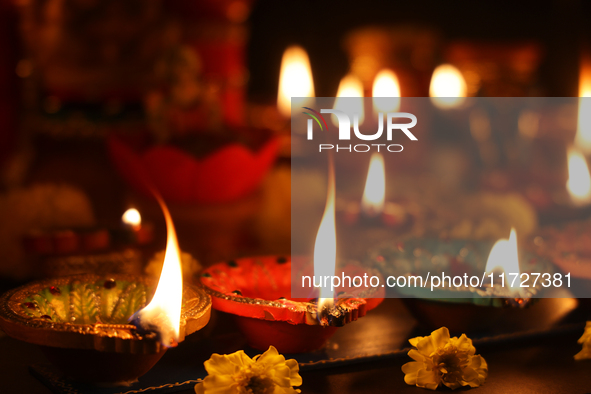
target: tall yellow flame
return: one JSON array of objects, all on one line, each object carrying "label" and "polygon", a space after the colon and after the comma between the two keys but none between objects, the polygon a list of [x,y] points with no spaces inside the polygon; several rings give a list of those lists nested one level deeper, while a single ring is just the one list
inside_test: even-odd
[{"label": "tall yellow flame", "polygon": [[[348,114],[358,114],[358,124],[360,125],[363,123],[365,115],[364,110],[363,99],[364,95],[362,82],[356,76],[349,74],[341,79],[337,93],[337,99],[335,100],[334,109],[342,110]],[[335,126],[339,125],[337,117],[332,114],[332,121]],[[340,100],[340,98],[360,98],[357,100]],[[353,117],[351,116],[351,121],[353,121]]]},{"label": "tall yellow flame", "polygon": [[384,207],[385,197],[385,168],[383,156],[378,152],[372,154],[369,167],[368,174],[362,199],[361,208],[366,215],[370,216],[375,216],[382,213]]},{"label": "tall yellow flame", "polygon": [[573,202],[577,205],[585,205],[591,203],[591,176],[587,162],[585,158],[581,152],[574,148],[568,149],[568,178],[566,186]]},{"label": "tall yellow flame", "polygon": [[400,88],[398,79],[395,73],[388,69],[383,69],[377,74],[373,84],[372,91],[374,111],[386,113],[391,112],[397,112],[400,107]]},{"label": "tall yellow flame", "polygon": [[[332,159],[332,155],[329,155],[328,189],[327,194],[327,198],[324,212],[315,241],[314,252],[314,275],[317,277],[333,276],[335,274],[336,262],[336,236],[335,213],[335,186],[334,165]],[[322,307],[332,305],[334,298],[334,293],[331,289],[322,287],[320,290],[318,305],[320,311]]]},{"label": "tall yellow flame", "polygon": [[455,67],[449,64],[444,64],[437,67],[433,73],[430,85],[430,96],[435,105],[443,109],[457,107],[462,104],[467,94],[467,85],[460,71]]},{"label": "tall yellow flame", "polygon": [[312,73],[308,56],[304,49],[298,46],[291,46],[285,50],[281,64],[277,102],[278,108],[281,114],[286,117],[291,117],[291,112],[292,98],[302,98],[293,104],[300,106],[305,106],[308,101],[303,98],[314,97],[315,94]]},{"label": "tall yellow flame", "polygon": [[180,254],[176,233],[172,219],[168,209],[160,197],[156,197],[163,211],[166,223],[167,231],[167,241],[164,261],[160,277],[155,294],[150,303],[138,313],[139,320],[143,322],[151,322],[159,328],[162,343],[167,346],[175,345],[179,338],[183,288],[182,270]]},{"label": "tall yellow flame", "polygon": [[515,280],[514,282],[513,277],[508,279],[506,274],[520,274],[519,258],[516,233],[515,229],[512,227],[509,239],[499,239],[494,245],[488,257],[486,268],[486,272],[491,272],[498,268],[502,269],[505,275],[505,286],[515,290],[519,288],[520,280]]}]

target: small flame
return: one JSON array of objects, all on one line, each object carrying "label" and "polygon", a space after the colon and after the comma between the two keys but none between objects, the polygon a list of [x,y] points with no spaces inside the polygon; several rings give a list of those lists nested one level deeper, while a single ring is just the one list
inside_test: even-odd
[{"label": "small flame", "polygon": [[[336,262],[336,235],[335,212],[335,186],[334,165],[332,161],[332,156],[329,156],[328,191],[324,213],[319,228],[315,242],[314,251],[314,275],[323,277],[328,276],[332,276],[335,274]],[[331,306],[334,301],[334,292],[329,288],[321,287],[318,302],[318,309],[319,311],[325,306]]]},{"label": "small flame", "polygon": [[[285,50],[281,64],[277,104],[281,114],[286,117],[290,117],[291,113],[292,97],[305,98],[315,96],[312,73],[308,56],[304,49],[298,46],[291,46]],[[293,103],[299,107],[305,106],[307,100],[301,100]]]},{"label": "small flame", "polygon": [[362,199],[361,208],[366,215],[370,216],[376,216],[382,213],[384,207],[385,197],[385,168],[383,156],[379,153],[372,153],[365,187]]},{"label": "small flame", "polygon": [[585,205],[591,203],[591,177],[588,165],[586,160],[582,153],[578,149],[571,148],[568,152],[568,179],[566,185],[572,200],[577,205]]},{"label": "small flame", "polygon": [[156,327],[160,333],[162,343],[167,346],[173,346],[179,341],[181,311],[183,294],[183,287],[182,270],[180,254],[176,233],[172,219],[168,210],[161,198],[157,197],[159,203],[163,211],[167,228],[167,241],[164,261],[158,284],[154,296],[151,301],[147,306],[137,313],[137,316],[142,325],[149,324]]},{"label": "small flame", "polygon": [[[575,145],[586,154],[591,154],[591,98],[579,100],[578,117],[577,130],[575,138]],[[579,98],[591,97],[591,59],[585,57],[581,64],[579,80]]]},{"label": "small flame", "polygon": [[520,274],[519,259],[516,232],[512,227],[509,239],[499,239],[494,245],[488,257],[486,268],[486,272],[492,272],[499,268],[504,272],[505,278],[505,284],[513,290],[519,289],[520,281],[518,280],[513,281],[513,276],[511,276],[511,280],[508,279],[507,274]]},{"label": "small flame", "polygon": [[372,88],[373,104],[375,112],[381,112],[385,113],[398,111],[400,107],[400,88],[397,76],[394,72],[388,69],[384,69],[377,74]]},{"label": "small flame", "polygon": [[430,97],[432,97],[432,102],[437,106],[444,109],[456,107],[462,104],[467,93],[467,85],[460,71],[455,67],[449,64],[445,64],[439,66],[434,70],[430,85]]},{"label": "small flame", "polygon": [[[358,114],[358,124],[361,125],[364,120],[364,115],[363,96],[364,96],[362,83],[356,76],[349,74],[341,79],[337,93],[337,98],[335,101],[334,109],[341,110],[348,114]],[[342,97],[348,97],[361,98],[358,100],[348,100],[344,101],[339,99]],[[339,125],[337,117],[332,114],[333,125],[338,126]]]},{"label": "small flame", "polygon": [[137,228],[141,226],[141,216],[138,210],[134,208],[129,208],[131,209],[126,210],[122,216],[122,222],[125,224],[130,226],[134,228]]}]

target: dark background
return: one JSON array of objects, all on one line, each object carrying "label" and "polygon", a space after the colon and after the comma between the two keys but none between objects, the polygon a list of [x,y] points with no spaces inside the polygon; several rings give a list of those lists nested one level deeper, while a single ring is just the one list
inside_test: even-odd
[{"label": "dark background", "polygon": [[249,94],[253,100],[268,100],[276,95],[281,56],[285,48],[291,44],[299,44],[308,51],[314,76],[317,97],[335,96],[339,81],[348,72],[348,62],[341,41],[345,34],[354,28],[369,25],[395,26],[400,25],[417,25],[433,28],[439,31],[444,42],[464,39],[496,42],[538,41],[544,49],[544,55],[539,74],[542,91],[546,96],[577,96],[578,67],[580,48],[591,39],[591,26],[588,22],[591,11],[591,3],[583,1],[477,1],[393,1],[383,0],[349,1],[326,0],[322,1],[287,1],[262,0],[255,2],[250,19],[251,32],[248,66],[250,73]]}]

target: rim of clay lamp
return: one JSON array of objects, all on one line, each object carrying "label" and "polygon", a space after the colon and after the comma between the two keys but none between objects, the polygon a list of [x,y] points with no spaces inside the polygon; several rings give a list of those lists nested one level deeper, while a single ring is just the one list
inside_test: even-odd
[{"label": "rim of clay lamp", "polygon": [[[166,348],[159,340],[155,333],[141,335],[133,324],[127,324],[56,322],[40,317],[33,317],[25,313],[25,300],[48,288],[76,283],[88,283],[97,286],[108,281],[122,281],[131,284],[140,283],[149,288],[156,288],[156,281],[150,278],[125,275],[104,275],[85,274],[66,277],[46,279],[33,282],[7,292],[0,297],[0,326],[10,337],[34,344],[53,347],[96,350],[104,352],[143,354],[159,353]],[[183,305],[179,338],[179,343],[188,335],[201,329],[209,322],[211,311],[211,297],[202,289],[184,282],[183,289]],[[124,301],[129,294],[122,290],[117,302]],[[142,303],[140,309],[144,307],[152,293]],[[100,299],[100,294],[95,300]]]},{"label": "rim of clay lamp", "polygon": [[[213,265],[204,270],[200,276],[201,285],[212,297],[213,309],[239,316],[271,321],[281,321],[293,324],[321,325],[317,310],[318,306],[315,299],[299,299],[293,300],[282,297],[272,299],[256,297],[249,297],[241,294],[239,289],[227,287],[231,284],[214,283],[215,279],[226,280],[232,276],[228,271],[239,268],[244,264],[254,264],[260,267],[260,272],[265,274],[269,285],[273,287],[278,287],[277,279],[282,279],[291,283],[291,256],[255,256],[220,262]],[[345,298],[335,301],[335,307],[341,308],[342,318],[339,322],[329,323],[329,325],[344,325],[361,317],[381,303],[383,297],[379,291],[385,291],[381,288],[372,288],[351,298]],[[286,272],[290,275],[283,275],[278,278],[272,275],[276,272]],[[291,287],[284,284],[290,291]],[[372,270],[367,268],[368,273]]]}]

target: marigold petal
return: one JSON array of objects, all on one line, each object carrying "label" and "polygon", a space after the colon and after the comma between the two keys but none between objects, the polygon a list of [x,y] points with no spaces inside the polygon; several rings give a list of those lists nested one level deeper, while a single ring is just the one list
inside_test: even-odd
[{"label": "marigold petal", "polygon": [[420,369],[424,368],[423,364],[415,361],[411,362],[409,362],[403,365],[401,369],[403,373],[408,374],[416,374]]},{"label": "marigold petal", "polygon": [[437,348],[433,345],[432,337],[428,336],[430,337],[425,337],[417,343],[416,348],[423,356],[430,357]]},{"label": "marigold petal", "polygon": [[412,358],[414,360],[420,362],[425,362],[425,361],[427,357],[419,352],[419,351],[415,349],[411,349],[408,354],[408,356]]},{"label": "marigold petal", "polygon": [[445,327],[440,328],[440,329],[433,331],[430,337],[434,348],[439,348],[444,346],[448,343],[450,339],[450,335],[449,330]]},{"label": "marigold petal", "polygon": [[204,393],[211,394],[232,394],[235,392],[237,384],[232,375],[208,375],[204,380],[202,384],[203,386]]},{"label": "marigold petal", "polygon": [[204,362],[204,365],[209,375],[233,375],[236,371],[253,363],[252,359],[245,354],[241,349],[240,351],[227,355],[213,354],[210,359]]},{"label": "marigold petal", "polygon": [[418,342],[419,342],[425,338],[421,336],[417,337],[414,338],[410,339],[409,338],[409,342],[413,347],[417,347]]},{"label": "marigold petal", "polygon": [[194,388],[196,394],[205,394],[204,384],[201,382],[199,383],[197,383]]},{"label": "marigold petal", "polygon": [[433,390],[435,390],[439,385],[441,381],[440,377],[438,376],[436,372],[432,371],[428,371],[424,369],[418,371],[417,375],[416,386],[426,388]]},{"label": "marigold petal", "polygon": [[258,356],[257,355],[256,361],[262,363],[268,364],[269,365],[273,365],[280,364],[284,362],[285,362],[285,357],[283,355],[279,354],[275,347],[270,345],[269,349],[262,354]]},{"label": "marigold petal", "polygon": [[288,359],[290,360],[286,360],[286,364],[290,369],[290,381],[292,386],[300,386],[302,383],[302,379],[300,375],[299,374],[299,366],[298,362],[294,359]]}]

